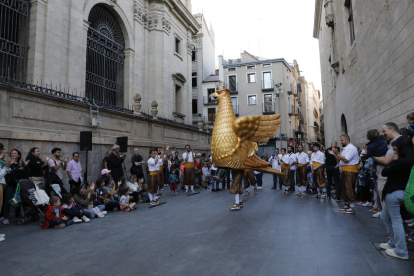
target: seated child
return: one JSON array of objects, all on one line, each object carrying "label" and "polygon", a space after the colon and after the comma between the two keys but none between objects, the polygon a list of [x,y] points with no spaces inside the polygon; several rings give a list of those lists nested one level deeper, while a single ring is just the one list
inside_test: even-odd
[{"label": "seated child", "polygon": [[95,214],[95,213],[87,209],[83,209],[82,205],[80,204],[75,203],[72,194],[68,193],[64,194],[63,193],[62,202],[62,213],[68,217],[73,219],[74,222],[77,223],[84,221],[85,222],[89,222],[90,220],[89,218],[84,215],[86,215],[90,217],[90,218],[94,218]]},{"label": "seated child", "polygon": [[121,195],[119,203],[120,205],[120,209],[127,212],[137,209],[137,207],[135,207],[136,203],[135,202],[131,203],[129,203],[130,197],[129,193],[133,190],[127,187],[121,190],[120,195]]},{"label": "seated child", "polygon": [[202,188],[207,189],[208,183],[209,182],[211,177],[210,172],[208,168],[208,166],[204,160],[203,164],[204,162],[202,170]]},{"label": "seated child", "polygon": [[[370,142],[366,145],[366,154],[360,157],[364,161],[371,157],[380,157],[385,156],[388,150],[388,146],[386,142],[379,136],[379,134],[378,130],[374,129],[370,130],[368,130],[367,134],[367,138]],[[375,180],[377,178],[376,175],[377,162],[374,160],[372,167],[372,176]]]},{"label": "seated child", "polygon": [[52,196],[49,200],[50,205],[46,208],[45,213],[45,220],[43,224],[42,225],[42,229],[47,229],[52,227],[57,229],[61,229],[65,227],[66,226],[74,224],[73,220],[69,220],[66,216],[62,214],[61,209],[62,211],[60,199],[58,196]]},{"label": "seated child", "polygon": [[176,169],[173,167],[171,171],[171,174],[169,175],[170,187],[173,196],[174,195],[178,195],[177,190],[178,178],[176,173]]},{"label": "seated child", "polygon": [[[98,205],[104,204],[105,206],[105,210],[112,210],[116,211],[120,209],[119,203],[116,201],[112,199],[111,195],[114,191],[113,190],[109,191],[103,179],[98,179],[96,182],[96,187],[97,185],[96,192],[96,199],[94,203],[95,206],[100,206]],[[110,185],[109,183],[108,186]]]}]

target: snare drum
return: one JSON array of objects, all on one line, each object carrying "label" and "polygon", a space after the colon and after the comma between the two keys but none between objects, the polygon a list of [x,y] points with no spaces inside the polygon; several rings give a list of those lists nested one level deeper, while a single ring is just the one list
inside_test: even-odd
[{"label": "snare drum", "polygon": [[218,168],[214,176],[213,177],[215,181],[220,182],[224,182],[224,181],[226,177],[226,170],[224,169]]}]

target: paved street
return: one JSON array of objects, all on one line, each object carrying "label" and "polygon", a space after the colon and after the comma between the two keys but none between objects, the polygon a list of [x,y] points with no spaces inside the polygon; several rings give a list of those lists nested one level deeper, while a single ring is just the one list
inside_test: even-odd
[{"label": "paved street", "polygon": [[176,197],[166,196],[167,204],[150,209],[141,203],[137,211],[110,213],[106,218],[68,227],[62,230],[51,230],[42,231],[36,222],[20,227],[13,221],[9,227],[0,226],[0,233],[6,233],[6,241],[0,244],[0,275],[198,275],[365,275],[413,275],[414,265],[414,252],[411,244],[411,260],[406,261],[387,258],[373,244],[385,241],[383,227],[379,219],[373,219],[366,208],[358,207],[356,215],[344,215],[338,211],[336,202],[313,199],[309,196],[303,198],[283,195],[279,191],[270,190],[270,176],[265,176],[264,187],[257,196],[245,196],[245,208],[239,211],[231,211],[227,208],[234,198],[227,192],[213,193],[209,190],[193,196],[186,196],[182,193]]}]

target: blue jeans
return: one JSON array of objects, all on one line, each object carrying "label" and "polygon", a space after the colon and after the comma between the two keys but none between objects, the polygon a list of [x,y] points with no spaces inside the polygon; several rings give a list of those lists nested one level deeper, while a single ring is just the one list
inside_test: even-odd
[{"label": "blue jeans", "polygon": [[387,234],[389,238],[388,245],[395,248],[394,253],[402,257],[408,257],[408,252],[406,243],[405,234],[402,218],[400,212],[400,206],[404,203],[404,199],[405,191],[401,190],[397,190],[390,194],[387,194],[385,198],[385,204],[381,216],[381,220],[385,223]]},{"label": "blue jeans", "polygon": [[68,221],[60,220],[56,220],[54,221],[50,221],[49,224],[49,228],[52,228],[57,225],[64,224],[67,226],[69,221],[68,219]]},{"label": "blue jeans", "polygon": [[219,183],[214,180],[214,178],[212,178],[212,189],[216,189],[215,183],[216,184],[217,182],[217,189],[219,189]]},{"label": "blue jeans", "polygon": [[277,183],[279,183],[279,186],[281,189],[282,185],[283,182],[282,181],[281,175],[279,175],[273,174],[273,187],[277,188]]},{"label": "blue jeans", "polygon": [[261,187],[262,187],[263,182],[262,181],[263,173],[260,172],[259,174],[255,174],[256,179],[257,183],[258,186]]},{"label": "blue jeans", "polygon": [[293,189],[294,191],[295,187],[295,182],[296,170],[290,170],[290,178],[291,182],[290,189]]}]

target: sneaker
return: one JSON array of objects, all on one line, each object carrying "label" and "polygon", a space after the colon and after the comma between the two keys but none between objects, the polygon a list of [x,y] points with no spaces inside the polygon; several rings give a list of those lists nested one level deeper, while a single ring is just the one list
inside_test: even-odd
[{"label": "sneaker", "polygon": [[406,226],[410,227],[413,227],[414,225],[414,223],[409,224]]},{"label": "sneaker", "polygon": [[405,220],[404,223],[409,224],[414,223],[414,220],[412,219],[408,220]]},{"label": "sneaker", "polygon": [[311,197],[313,198],[319,198],[321,196],[318,194],[316,194]]},{"label": "sneaker", "polygon": [[3,237],[2,237],[0,238],[0,242],[2,242],[6,239]]},{"label": "sneaker", "polygon": [[188,190],[186,190],[185,193],[186,195],[188,192]]},{"label": "sneaker", "polygon": [[254,189],[254,195],[257,195],[257,189]]},{"label": "sneaker", "polygon": [[349,209],[350,207],[346,205],[338,210],[343,211],[345,211]]},{"label": "sneaker", "polygon": [[216,192],[216,189],[212,189],[212,192]]},{"label": "sneaker", "polygon": [[393,249],[386,249],[386,254],[392,257],[398,258],[406,260],[410,258],[408,257],[402,257],[396,254]]},{"label": "sneaker", "polygon": [[380,217],[382,213],[383,212],[378,212],[374,214],[371,216],[375,218],[380,218]]},{"label": "sneaker", "polygon": [[156,202],[153,201],[149,203],[151,204],[149,205],[153,206],[157,205]]},{"label": "sneaker", "polygon": [[239,206],[241,207],[239,208],[243,208],[243,202],[240,202]]},{"label": "sneaker", "polygon": [[74,224],[74,220],[69,220],[68,222],[67,220],[67,225],[65,226],[73,225]]},{"label": "sneaker", "polygon": [[306,196],[307,194],[308,193],[304,192],[303,191],[302,196]]},{"label": "sneaker", "polygon": [[303,195],[299,192],[298,192],[293,195],[295,196],[299,196]]},{"label": "sneaker", "polygon": [[324,194],[319,198],[324,199],[326,199],[326,195]]},{"label": "sneaker", "polygon": [[5,225],[9,225],[9,220],[6,218],[4,218],[3,223]]},{"label": "sneaker", "polygon": [[107,213],[107,211],[102,211],[101,213],[104,215],[108,214]]},{"label": "sneaker", "polygon": [[76,216],[75,217],[74,216],[72,220],[75,222],[73,223],[80,223],[83,221]]},{"label": "sneaker", "polygon": [[361,205],[367,204],[366,203],[368,202],[359,202],[355,204],[362,206]]},{"label": "sneaker", "polygon": [[0,238],[5,238],[5,234],[0,234]]},{"label": "sneaker", "polygon": [[250,192],[249,194],[249,191],[246,191],[245,194],[245,196],[249,196]]},{"label": "sneaker", "polygon": [[354,212],[355,214],[354,209],[350,208],[346,210],[342,213],[345,214],[354,214]]},{"label": "sneaker", "polygon": [[92,214],[90,214],[89,217],[89,219],[94,219],[96,217]]},{"label": "sneaker", "polygon": [[259,186],[258,189],[262,190],[262,186]]},{"label": "sneaker", "polygon": [[373,208],[368,211],[372,212],[378,212],[380,211],[376,208]]},{"label": "sneaker", "polygon": [[385,250],[389,249],[393,249],[396,247],[390,247],[392,246],[388,245],[388,243],[381,243],[380,246],[380,248]]},{"label": "sneaker", "polygon": [[156,199],[156,204],[159,205],[161,203],[157,200]]},{"label": "sneaker", "polygon": [[65,228],[66,225],[64,223],[60,223],[62,224],[56,225],[53,227],[56,229],[60,229]]},{"label": "sneaker", "polygon": [[289,190],[285,190],[285,195],[289,195]]},{"label": "sneaker", "polygon": [[196,191],[194,190],[192,190],[192,193],[196,193]]},{"label": "sneaker", "polygon": [[240,205],[239,204],[235,204],[235,205],[228,207],[232,210],[240,210]]},{"label": "sneaker", "polygon": [[98,218],[104,218],[106,216],[102,213],[101,212],[98,216]]},{"label": "sneaker", "polygon": [[373,206],[371,202],[367,202],[361,206],[365,207],[372,207]]},{"label": "sneaker", "polygon": [[86,223],[90,221],[90,219],[85,216],[82,216],[81,220],[82,219],[85,223],[86,221]]}]

